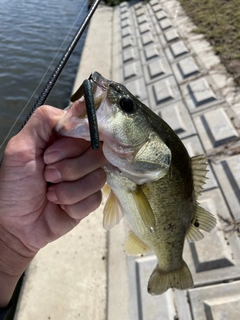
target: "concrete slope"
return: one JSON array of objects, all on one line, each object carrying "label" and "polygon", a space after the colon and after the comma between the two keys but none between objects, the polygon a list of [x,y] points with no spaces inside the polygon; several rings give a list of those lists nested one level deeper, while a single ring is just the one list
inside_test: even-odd
[{"label": "concrete slope", "polygon": [[122,222],[107,234],[102,227],[102,206],[69,234],[41,251],[31,265],[26,276],[15,320],[39,319],[133,320],[180,319],[184,320],[225,319],[237,320],[240,303],[240,250],[239,235],[234,221],[240,220],[240,145],[239,141],[240,127],[240,89],[236,87],[210,46],[203,36],[193,33],[194,26],[185,14],[178,1],[160,0],[152,0],[148,3],[137,1],[124,2],[113,9],[101,5],[92,19],[76,79],[75,90],[95,69],[106,77],[122,83],[143,102],[170,124],[182,140],[191,156],[206,153],[209,161],[209,179],[200,200],[201,205],[214,214],[218,221],[217,228],[199,242],[185,245],[184,258],[192,271],[195,287],[186,291],[169,290],[164,295],[154,297],[147,293],[147,281],[156,263],[156,258],[151,254],[145,257],[126,257],[123,251],[123,244],[128,232],[127,226]]}]

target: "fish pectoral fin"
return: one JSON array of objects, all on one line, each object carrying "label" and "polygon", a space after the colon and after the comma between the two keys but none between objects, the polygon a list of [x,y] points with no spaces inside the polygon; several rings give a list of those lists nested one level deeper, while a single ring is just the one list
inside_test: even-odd
[{"label": "fish pectoral fin", "polygon": [[118,199],[115,194],[111,191],[106,202],[103,212],[103,226],[106,230],[110,230],[112,228],[120,222],[124,215],[124,213],[121,205]]},{"label": "fish pectoral fin", "polygon": [[171,150],[167,146],[155,132],[151,132],[149,137],[145,144],[141,146],[141,147],[135,154],[131,161],[135,166],[137,168],[146,169],[150,171],[154,171],[158,172],[158,179],[164,177],[168,171],[171,164]]},{"label": "fish pectoral fin", "polygon": [[196,198],[199,196],[207,179],[206,175],[208,171],[206,168],[207,168],[207,161],[205,155],[197,155],[199,156],[192,157],[191,160],[193,173],[194,189]]},{"label": "fish pectoral fin", "polygon": [[144,224],[148,228],[150,232],[154,233],[156,229],[156,222],[155,217],[153,213],[152,209],[147,198],[142,190],[141,186],[137,186],[137,188],[132,192],[133,196],[135,202],[139,212]]},{"label": "fish pectoral fin", "polygon": [[175,270],[167,271],[163,270],[157,265],[152,274],[150,277],[148,284],[148,292],[153,295],[158,295],[162,294],[170,288],[174,288],[183,290],[189,288],[193,287],[193,281],[191,273],[186,263],[183,260],[183,264],[181,268]]},{"label": "fish pectoral fin", "polygon": [[111,190],[110,186],[106,183],[105,184],[102,188],[101,190],[104,196],[108,196],[110,194]]},{"label": "fish pectoral fin", "polygon": [[148,252],[151,251],[151,248],[150,248],[136,235],[131,231],[128,237],[125,242],[124,247],[124,251],[129,255],[143,255]]},{"label": "fish pectoral fin", "polygon": [[216,226],[216,218],[210,213],[198,205],[196,207],[195,214],[190,226],[186,235],[186,239],[190,242],[197,241],[201,240],[204,237],[200,230],[203,230],[209,232]]}]

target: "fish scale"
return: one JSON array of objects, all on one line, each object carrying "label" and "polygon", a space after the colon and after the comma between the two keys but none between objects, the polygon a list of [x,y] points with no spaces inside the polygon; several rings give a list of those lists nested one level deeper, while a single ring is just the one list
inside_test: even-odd
[{"label": "fish scale", "polygon": [[[199,206],[197,199],[201,192],[207,171],[205,157],[201,156],[190,158],[185,147],[179,138],[167,123],[132,95],[123,85],[104,78],[96,71],[91,77],[93,99],[86,99],[86,101],[94,101],[100,138],[103,143],[103,152],[108,162],[104,169],[107,176],[107,182],[111,189],[104,211],[103,226],[108,230],[115,226],[125,216],[132,230],[127,238],[124,248],[126,253],[131,255],[144,254],[152,249],[159,261],[149,278],[148,289],[149,294],[161,294],[172,287],[183,290],[193,286],[193,281],[191,273],[182,256],[185,239],[196,241],[203,238],[202,230],[209,232],[213,229],[216,223],[214,216]],[[90,140],[88,120],[84,112],[78,111],[80,103],[74,102],[65,115],[60,121],[56,128],[59,134]],[[86,109],[93,109],[91,105]],[[83,99],[80,105],[84,105]]]}]

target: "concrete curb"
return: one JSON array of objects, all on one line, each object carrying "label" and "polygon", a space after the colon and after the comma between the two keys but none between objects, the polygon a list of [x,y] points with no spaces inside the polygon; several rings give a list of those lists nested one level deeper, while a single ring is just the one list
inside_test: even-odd
[{"label": "concrete curb", "polygon": [[[45,320],[49,319],[54,320],[71,320],[75,319],[88,320],[106,320],[107,252],[107,234],[102,225],[102,214],[103,204],[95,212],[81,222],[76,228],[66,235],[42,249],[35,258],[28,269],[25,276],[20,298],[15,316],[15,320]],[[81,84],[84,79],[88,78],[91,71],[95,69],[95,63],[100,60],[111,62],[112,34],[112,23],[113,9],[105,6],[101,5],[94,15],[89,28],[87,37],[75,82],[74,90]],[[100,70],[106,77],[111,78],[111,64],[108,65],[102,62]]]}]

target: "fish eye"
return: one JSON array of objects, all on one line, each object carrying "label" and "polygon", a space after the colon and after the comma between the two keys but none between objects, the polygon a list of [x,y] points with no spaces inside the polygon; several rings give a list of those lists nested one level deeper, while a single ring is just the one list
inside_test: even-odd
[{"label": "fish eye", "polygon": [[127,113],[133,113],[135,109],[134,107],[134,103],[133,103],[132,99],[124,97],[120,99],[119,104],[122,110]]}]

